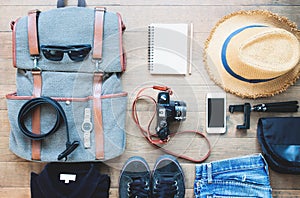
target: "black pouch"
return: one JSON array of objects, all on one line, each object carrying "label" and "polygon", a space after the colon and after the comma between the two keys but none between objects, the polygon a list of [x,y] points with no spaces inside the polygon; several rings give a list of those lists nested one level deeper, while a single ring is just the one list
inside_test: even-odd
[{"label": "black pouch", "polygon": [[274,117],[270,118],[260,118],[258,122],[257,131],[257,137],[262,149],[262,151],[270,167],[275,171],[283,173],[300,174],[300,117]]}]

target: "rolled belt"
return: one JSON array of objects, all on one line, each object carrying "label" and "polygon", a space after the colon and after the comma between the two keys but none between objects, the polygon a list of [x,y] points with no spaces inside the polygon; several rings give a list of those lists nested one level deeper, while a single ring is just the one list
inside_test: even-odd
[{"label": "rolled belt", "polygon": [[[60,160],[64,158],[67,159],[67,156],[73,152],[79,145],[79,142],[77,141],[70,142],[69,131],[66,114],[61,106],[58,102],[54,100],[49,97],[40,97],[29,100],[25,103],[21,108],[19,112],[18,119],[18,125],[22,133],[27,137],[33,140],[42,140],[56,132],[59,128],[62,120],[66,127],[67,139],[66,144],[66,148],[62,153],[58,155],[58,160]],[[54,126],[46,133],[42,133],[38,134],[34,133],[27,128],[25,124],[25,121],[28,116],[26,116],[35,110],[36,109],[43,105],[50,105],[55,111],[56,116],[56,120]]]}]

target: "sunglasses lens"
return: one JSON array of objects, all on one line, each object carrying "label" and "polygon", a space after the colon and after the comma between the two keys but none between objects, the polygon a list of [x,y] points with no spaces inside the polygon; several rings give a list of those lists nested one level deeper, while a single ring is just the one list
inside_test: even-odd
[{"label": "sunglasses lens", "polygon": [[43,54],[45,57],[46,58],[49,60],[54,61],[61,61],[63,59],[64,53],[63,51],[60,51],[52,49],[42,49]]},{"label": "sunglasses lens", "polygon": [[74,62],[83,61],[85,58],[89,53],[91,48],[89,47],[82,47],[81,49],[71,50],[68,52],[68,54],[71,60],[76,61]]},{"label": "sunglasses lens", "polygon": [[50,46],[42,45],[41,48],[43,54],[46,59],[53,61],[60,61],[63,59],[64,55],[64,53],[68,53],[69,57],[71,60],[76,62],[83,61],[85,58],[89,53],[91,49],[91,46],[89,45],[83,45],[63,46]]}]

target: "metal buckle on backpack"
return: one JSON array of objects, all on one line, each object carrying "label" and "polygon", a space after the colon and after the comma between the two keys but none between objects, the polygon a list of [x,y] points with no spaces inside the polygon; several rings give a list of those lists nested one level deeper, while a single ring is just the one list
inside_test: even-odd
[{"label": "metal buckle on backpack", "polygon": [[33,70],[41,70],[41,69],[38,65],[38,58],[39,60],[40,56],[31,56],[31,57],[33,60]]},{"label": "metal buckle on backpack", "polygon": [[97,11],[101,11],[105,12],[106,11],[106,7],[103,7],[100,6],[93,8]]},{"label": "metal buckle on backpack", "polygon": [[93,59],[93,61],[95,61],[96,72],[100,72],[104,73],[104,71],[100,69],[100,64],[102,63],[102,59]]}]

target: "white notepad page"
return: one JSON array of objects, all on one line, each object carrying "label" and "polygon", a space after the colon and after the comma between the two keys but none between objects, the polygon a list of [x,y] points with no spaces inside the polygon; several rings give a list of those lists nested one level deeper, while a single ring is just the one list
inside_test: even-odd
[{"label": "white notepad page", "polygon": [[188,24],[184,24],[149,24],[149,69],[151,74],[187,74],[188,56]]}]

